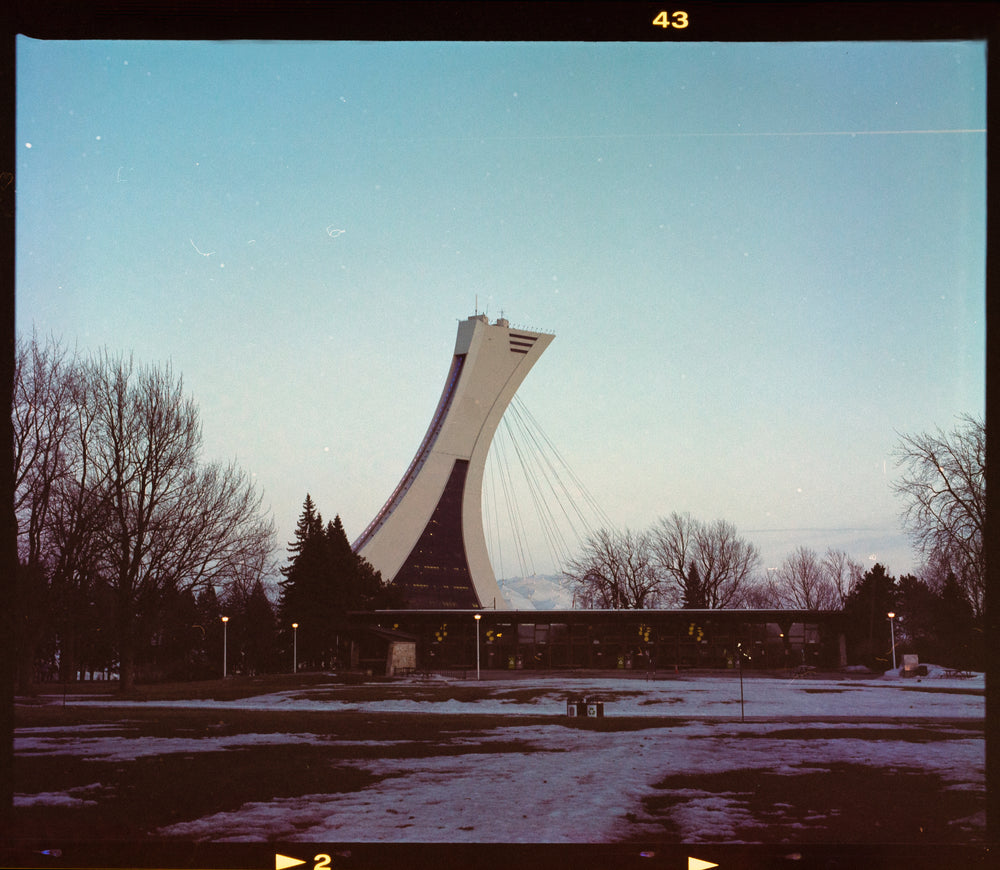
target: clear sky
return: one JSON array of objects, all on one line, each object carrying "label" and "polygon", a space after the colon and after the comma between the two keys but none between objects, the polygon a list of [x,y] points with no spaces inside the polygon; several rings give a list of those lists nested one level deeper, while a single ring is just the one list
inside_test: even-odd
[{"label": "clear sky", "polygon": [[[732,522],[775,565],[796,546],[840,547],[868,566],[875,557],[897,575],[915,567],[892,492],[896,433],[951,428],[960,413],[982,414],[985,398],[985,44],[976,42],[852,43],[361,43],[42,41],[20,38],[17,44],[17,327],[90,349],[131,350],[142,362],[171,362],[202,410],[207,459],[235,459],[258,480],[277,523],[282,553],[308,491],[328,520],[339,513],[352,540],[367,525],[402,476],[431,418],[449,367],[457,323],[478,309],[557,336],[518,394],[613,523],[639,530],[673,511]],[[533,567],[553,570],[536,542]]]}]

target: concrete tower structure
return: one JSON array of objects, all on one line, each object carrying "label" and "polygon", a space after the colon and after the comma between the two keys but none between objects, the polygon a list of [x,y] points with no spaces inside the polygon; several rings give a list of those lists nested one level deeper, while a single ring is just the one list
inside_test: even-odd
[{"label": "concrete tower structure", "polygon": [[450,370],[438,406],[418,451],[394,492],[352,548],[403,591],[410,608],[428,609],[493,607],[506,609],[488,557],[482,514],[482,485],[486,460],[495,431],[515,392],[555,335],[512,328],[504,318],[491,324],[485,315],[475,315],[460,323]]}]

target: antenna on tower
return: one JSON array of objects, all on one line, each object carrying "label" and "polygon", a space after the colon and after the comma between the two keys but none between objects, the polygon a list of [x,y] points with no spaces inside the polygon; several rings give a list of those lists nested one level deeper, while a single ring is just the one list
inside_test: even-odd
[{"label": "antenna on tower", "polygon": [[478,316],[478,294],[475,294],[475,316]]}]

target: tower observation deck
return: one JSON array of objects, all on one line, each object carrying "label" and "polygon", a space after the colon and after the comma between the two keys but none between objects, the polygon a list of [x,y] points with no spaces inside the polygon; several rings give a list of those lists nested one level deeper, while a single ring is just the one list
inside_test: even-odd
[{"label": "tower observation deck", "polygon": [[395,490],[351,548],[402,590],[410,609],[439,609],[506,608],[488,556],[482,513],[482,488],[485,465],[491,442],[505,411],[519,386],[555,335],[513,328],[502,317],[491,324],[485,315],[474,315],[459,323],[454,352],[442,395],[420,447]]}]

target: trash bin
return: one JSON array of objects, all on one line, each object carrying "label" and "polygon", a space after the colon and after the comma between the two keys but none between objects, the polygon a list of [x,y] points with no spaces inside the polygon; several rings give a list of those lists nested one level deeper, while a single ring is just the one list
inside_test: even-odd
[{"label": "trash bin", "polygon": [[574,697],[567,700],[567,716],[572,717],[585,717],[587,714],[587,700]]},{"label": "trash bin", "polygon": [[604,705],[603,701],[596,699],[588,699],[585,706],[586,708],[586,716],[589,718],[600,718],[604,717]]}]

